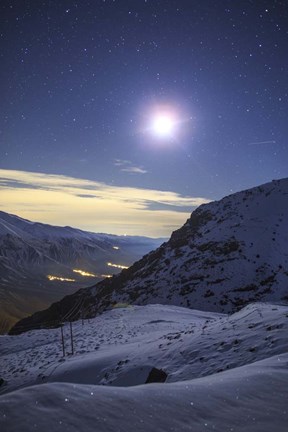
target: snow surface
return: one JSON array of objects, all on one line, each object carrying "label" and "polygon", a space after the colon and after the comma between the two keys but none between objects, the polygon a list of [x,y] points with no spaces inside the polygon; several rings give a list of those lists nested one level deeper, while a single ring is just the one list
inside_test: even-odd
[{"label": "snow surface", "polygon": [[[204,312],[166,305],[133,306],[111,310],[93,319],[73,323],[73,331],[75,355],[71,355],[69,324],[65,325],[64,332],[67,356],[63,358],[60,328],[27,332],[17,336],[0,336],[0,350],[1,378],[6,381],[0,388],[0,430],[13,431],[105,431],[231,431],[287,431],[288,369],[288,306],[255,303],[230,316],[211,312]],[[143,385],[152,367],[164,370],[168,375],[167,383]]]},{"label": "snow surface", "polygon": [[179,383],[167,384],[152,384],[132,387],[128,389],[76,384],[48,384],[32,387],[2,396],[0,424],[7,431],[52,431],[87,432],[91,431],[106,432],[188,431],[200,432],[204,431],[287,432],[288,412],[287,408],[288,388],[288,355],[285,354],[217,375]]}]

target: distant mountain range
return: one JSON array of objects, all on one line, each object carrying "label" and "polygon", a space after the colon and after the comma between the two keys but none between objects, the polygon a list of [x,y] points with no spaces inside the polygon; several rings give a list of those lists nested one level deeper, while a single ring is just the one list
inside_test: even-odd
[{"label": "distant mountain range", "polygon": [[287,229],[288,211],[288,179],[283,179],[228,196],[221,200],[202,205],[194,211],[183,227],[172,233],[170,240],[145,256],[130,267],[112,278],[103,280],[89,289],[81,290],[53,305],[49,308],[19,322],[13,329],[12,333],[20,332],[26,328],[59,323],[64,316],[74,320],[82,316],[93,316],[117,303],[123,303],[143,305],[156,303],[183,306],[209,311],[230,313],[238,310],[247,304],[258,301],[287,302],[288,298],[288,233]]},{"label": "distant mountain range", "polygon": [[145,254],[161,244],[165,239],[154,239],[146,237],[120,236],[87,232],[69,227],[58,227],[29,221],[0,211],[0,332],[7,331],[10,326],[23,317],[38,310],[46,308],[53,302],[84,287],[90,286],[106,277],[110,277],[140,258]]}]

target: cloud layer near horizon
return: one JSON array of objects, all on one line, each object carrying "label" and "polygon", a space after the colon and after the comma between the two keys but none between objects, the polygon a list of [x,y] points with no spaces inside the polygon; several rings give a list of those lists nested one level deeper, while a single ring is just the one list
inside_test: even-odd
[{"label": "cloud layer near horizon", "polygon": [[31,220],[56,225],[68,225],[90,231],[120,234],[153,236],[151,237],[169,236],[172,231],[180,227],[186,220],[194,208],[210,201],[204,198],[182,196],[175,192],[109,185],[101,182],[93,181],[58,175],[21,171],[0,169],[0,191],[1,197],[0,210],[12,213]]}]

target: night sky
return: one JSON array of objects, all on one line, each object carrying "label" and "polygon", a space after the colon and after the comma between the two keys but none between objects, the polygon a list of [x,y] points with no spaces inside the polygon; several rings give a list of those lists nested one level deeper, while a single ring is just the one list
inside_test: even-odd
[{"label": "night sky", "polygon": [[[205,0],[108,0],[82,1],[1,0],[0,159],[0,209],[31,219],[55,224],[79,226],[86,229],[124,234],[169,235],[171,231],[181,225],[198,204],[220,198],[231,193],[288,175],[287,117],[288,109],[288,5],[287,1]],[[158,135],[152,125],[158,113],[171,117],[171,131]]]}]

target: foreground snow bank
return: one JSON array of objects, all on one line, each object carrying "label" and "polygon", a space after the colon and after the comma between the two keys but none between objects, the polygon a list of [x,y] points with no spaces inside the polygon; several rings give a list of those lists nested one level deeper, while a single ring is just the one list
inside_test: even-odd
[{"label": "foreground snow bank", "polygon": [[[74,347],[75,354],[63,358],[60,329],[41,330],[28,332],[17,336],[0,336],[0,352],[1,376],[5,382],[0,388],[0,394],[41,383],[64,382],[75,384],[107,385],[116,386],[131,386],[145,383],[150,370],[154,367],[164,370],[168,375],[167,382],[184,381],[211,375],[288,352],[288,306],[258,303],[247,306],[239,312],[230,316],[181,308],[173,306],[153,305],[141,307],[137,306],[109,311],[82,325],[81,321],[73,323]],[[66,352],[71,350],[69,325],[65,324],[64,331]]]},{"label": "foreground snow bank", "polygon": [[163,384],[154,384],[125,388],[108,387],[66,383],[52,383],[35,386],[9,393],[0,397],[0,429],[9,432],[51,431],[88,432],[134,432],[201,431],[262,432],[287,432],[288,416],[287,402],[288,398],[288,353],[277,356],[215,375],[179,383]]}]

